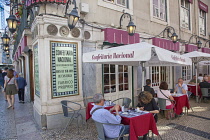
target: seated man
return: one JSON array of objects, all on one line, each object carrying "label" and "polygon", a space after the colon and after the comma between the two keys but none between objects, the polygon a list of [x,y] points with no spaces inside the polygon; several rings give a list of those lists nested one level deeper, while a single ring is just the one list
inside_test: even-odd
[{"label": "seated man", "polygon": [[203,79],[204,81],[199,84],[200,88],[210,88],[210,83],[208,83],[208,77],[204,77]]},{"label": "seated man", "polygon": [[187,92],[188,88],[186,84],[183,83],[183,79],[181,78],[178,79],[178,84],[176,84],[174,92],[185,94],[187,94]]},{"label": "seated man", "polygon": [[[98,122],[103,123],[120,124],[121,122],[121,116],[120,116],[118,111],[120,110],[120,106],[118,105],[116,105],[108,111],[109,110],[104,109],[104,98],[102,94],[95,94],[93,98],[95,104],[93,108],[91,109],[90,114],[92,115],[92,119]],[[119,125],[104,125],[104,132],[106,137],[109,138],[114,138],[118,137],[121,132],[123,131],[123,127]],[[129,125],[125,125],[125,129],[123,133],[123,135],[125,134],[129,134]],[[111,111],[114,110],[116,111],[116,115],[113,114],[109,111]],[[123,140],[122,136],[120,139],[121,140]]]},{"label": "seated man", "polygon": [[146,91],[150,92],[153,96],[154,98],[156,94],[155,93],[155,92],[153,88],[151,88],[151,81],[152,80],[148,79],[146,81],[146,86],[144,86],[144,91]]},{"label": "seated man", "polygon": [[[193,76],[193,79],[190,80],[189,84],[196,85],[196,75]],[[197,83],[199,84],[200,83],[200,79],[197,79]]]}]

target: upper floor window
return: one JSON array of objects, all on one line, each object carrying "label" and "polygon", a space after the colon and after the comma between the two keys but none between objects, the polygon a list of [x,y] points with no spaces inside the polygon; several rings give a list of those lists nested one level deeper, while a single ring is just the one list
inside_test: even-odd
[{"label": "upper floor window", "polygon": [[109,2],[110,2],[114,4],[128,8],[129,8],[128,5],[129,0],[103,0]]},{"label": "upper floor window", "polygon": [[154,17],[164,21],[167,21],[167,0],[153,0],[153,15]]},{"label": "upper floor window", "polygon": [[205,36],[206,34],[206,12],[200,9],[199,16],[199,28],[200,34]]},{"label": "upper floor window", "polygon": [[185,28],[190,30],[190,4],[189,0],[181,0],[181,9],[180,13],[181,27]]}]

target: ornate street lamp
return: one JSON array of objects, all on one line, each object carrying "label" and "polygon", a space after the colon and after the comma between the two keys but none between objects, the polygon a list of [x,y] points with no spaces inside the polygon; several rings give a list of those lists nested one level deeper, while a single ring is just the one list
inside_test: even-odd
[{"label": "ornate street lamp", "polygon": [[[76,0],[73,0],[73,2],[70,0],[68,0],[65,12],[65,15],[69,16],[68,17],[68,21],[67,19],[68,23],[68,28],[69,26],[70,30],[74,28],[79,20],[80,17],[79,17],[76,4]],[[67,15],[67,10],[69,6],[69,2],[70,4],[73,3],[74,5],[74,7],[72,11],[68,14]]]},{"label": "ornate street lamp", "polygon": [[10,15],[9,18],[6,19],[8,26],[10,32],[13,33],[16,31],[17,27],[17,23],[18,21],[14,15]]},{"label": "ornate street lamp", "polygon": [[159,34],[163,33],[163,37],[166,31],[167,33],[167,37],[171,39],[173,43],[176,43],[178,39],[178,35],[176,33],[174,28],[170,26],[168,26]]},{"label": "ornate street lamp", "polygon": [[8,46],[9,44],[10,39],[8,35],[7,36],[6,31],[2,37],[1,36],[2,42],[2,43],[4,46]]},{"label": "ornate street lamp", "polygon": [[8,46],[4,46],[3,49],[5,51],[9,50],[9,46],[7,45]]},{"label": "ornate street lamp", "polygon": [[[197,35],[192,35],[189,40],[188,43],[189,45],[191,43],[191,39],[194,37],[196,39],[196,43],[192,43],[195,44],[196,44],[199,50],[201,48],[202,44],[201,40],[200,42],[200,37]],[[206,44],[205,43],[205,45],[206,45]]]},{"label": "ornate street lamp", "polygon": [[125,19],[126,15],[130,18],[130,19],[129,23],[127,27],[127,31],[130,36],[133,36],[135,34],[136,26],[133,22],[132,19],[131,15],[128,13],[123,13],[120,18],[120,29],[122,29],[122,24],[123,16]]}]

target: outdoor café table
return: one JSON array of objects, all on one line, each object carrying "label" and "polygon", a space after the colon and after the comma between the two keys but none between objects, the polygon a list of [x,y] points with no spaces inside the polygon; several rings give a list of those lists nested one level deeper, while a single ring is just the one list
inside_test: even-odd
[{"label": "outdoor caf\u00e9 table", "polygon": [[[188,88],[188,91],[192,92],[194,96],[195,95],[196,97],[196,85],[187,84]],[[201,90],[199,84],[198,87],[198,95],[201,96]]]},{"label": "outdoor caf\u00e9 table", "polygon": [[173,97],[176,102],[175,107],[175,113],[178,115],[182,113],[182,109],[183,107],[187,107],[189,110],[190,107],[187,95],[181,94],[172,94]]},{"label": "outdoor caf\u00e9 table", "polygon": [[131,126],[130,127],[130,140],[138,140],[138,136],[142,136],[146,134],[151,130],[154,134],[159,135],[156,124],[155,120],[152,113],[150,113],[140,114],[139,116],[135,116],[131,117],[128,115],[127,116],[120,113],[120,114],[122,118],[122,124],[127,125]]},{"label": "outdoor caf\u00e9 table", "polygon": [[[86,121],[91,118],[90,110],[91,110],[94,104],[93,102],[89,102],[86,108]],[[108,110],[110,109],[114,106],[108,106],[104,108]]]}]

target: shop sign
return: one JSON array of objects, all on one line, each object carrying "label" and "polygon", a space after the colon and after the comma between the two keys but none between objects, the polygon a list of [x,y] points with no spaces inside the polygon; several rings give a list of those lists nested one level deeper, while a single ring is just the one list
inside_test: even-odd
[{"label": "shop sign", "polygon": [[208,5],[207,5],[201,1],[199,1],[198,5],[199,3],[199,8],[205,12],[208,13]]},{"label": "shop sign", "polygon": [[38,55],[39,57],[38,52],[38,44],[34,46],[34,74],[35,88],[35,93],[39,98],[40,96],[40,91],[39,76],[39,64]]},{"label": "shop sign", "polygon": [[26,0],[26,6],[29,7],[27,6],[32,6],[37,4],[41,4],[52,3],[62,4],[66,4],[67,2],[67,0]]},{"label": "shop sign", "polygon": [[52,41],[51,44],[51,59],[52,79],[52,97],[58,97],[74,95],[78,95],[78,75],[77,52],[77,43],[56,42],[54,42]]}]

